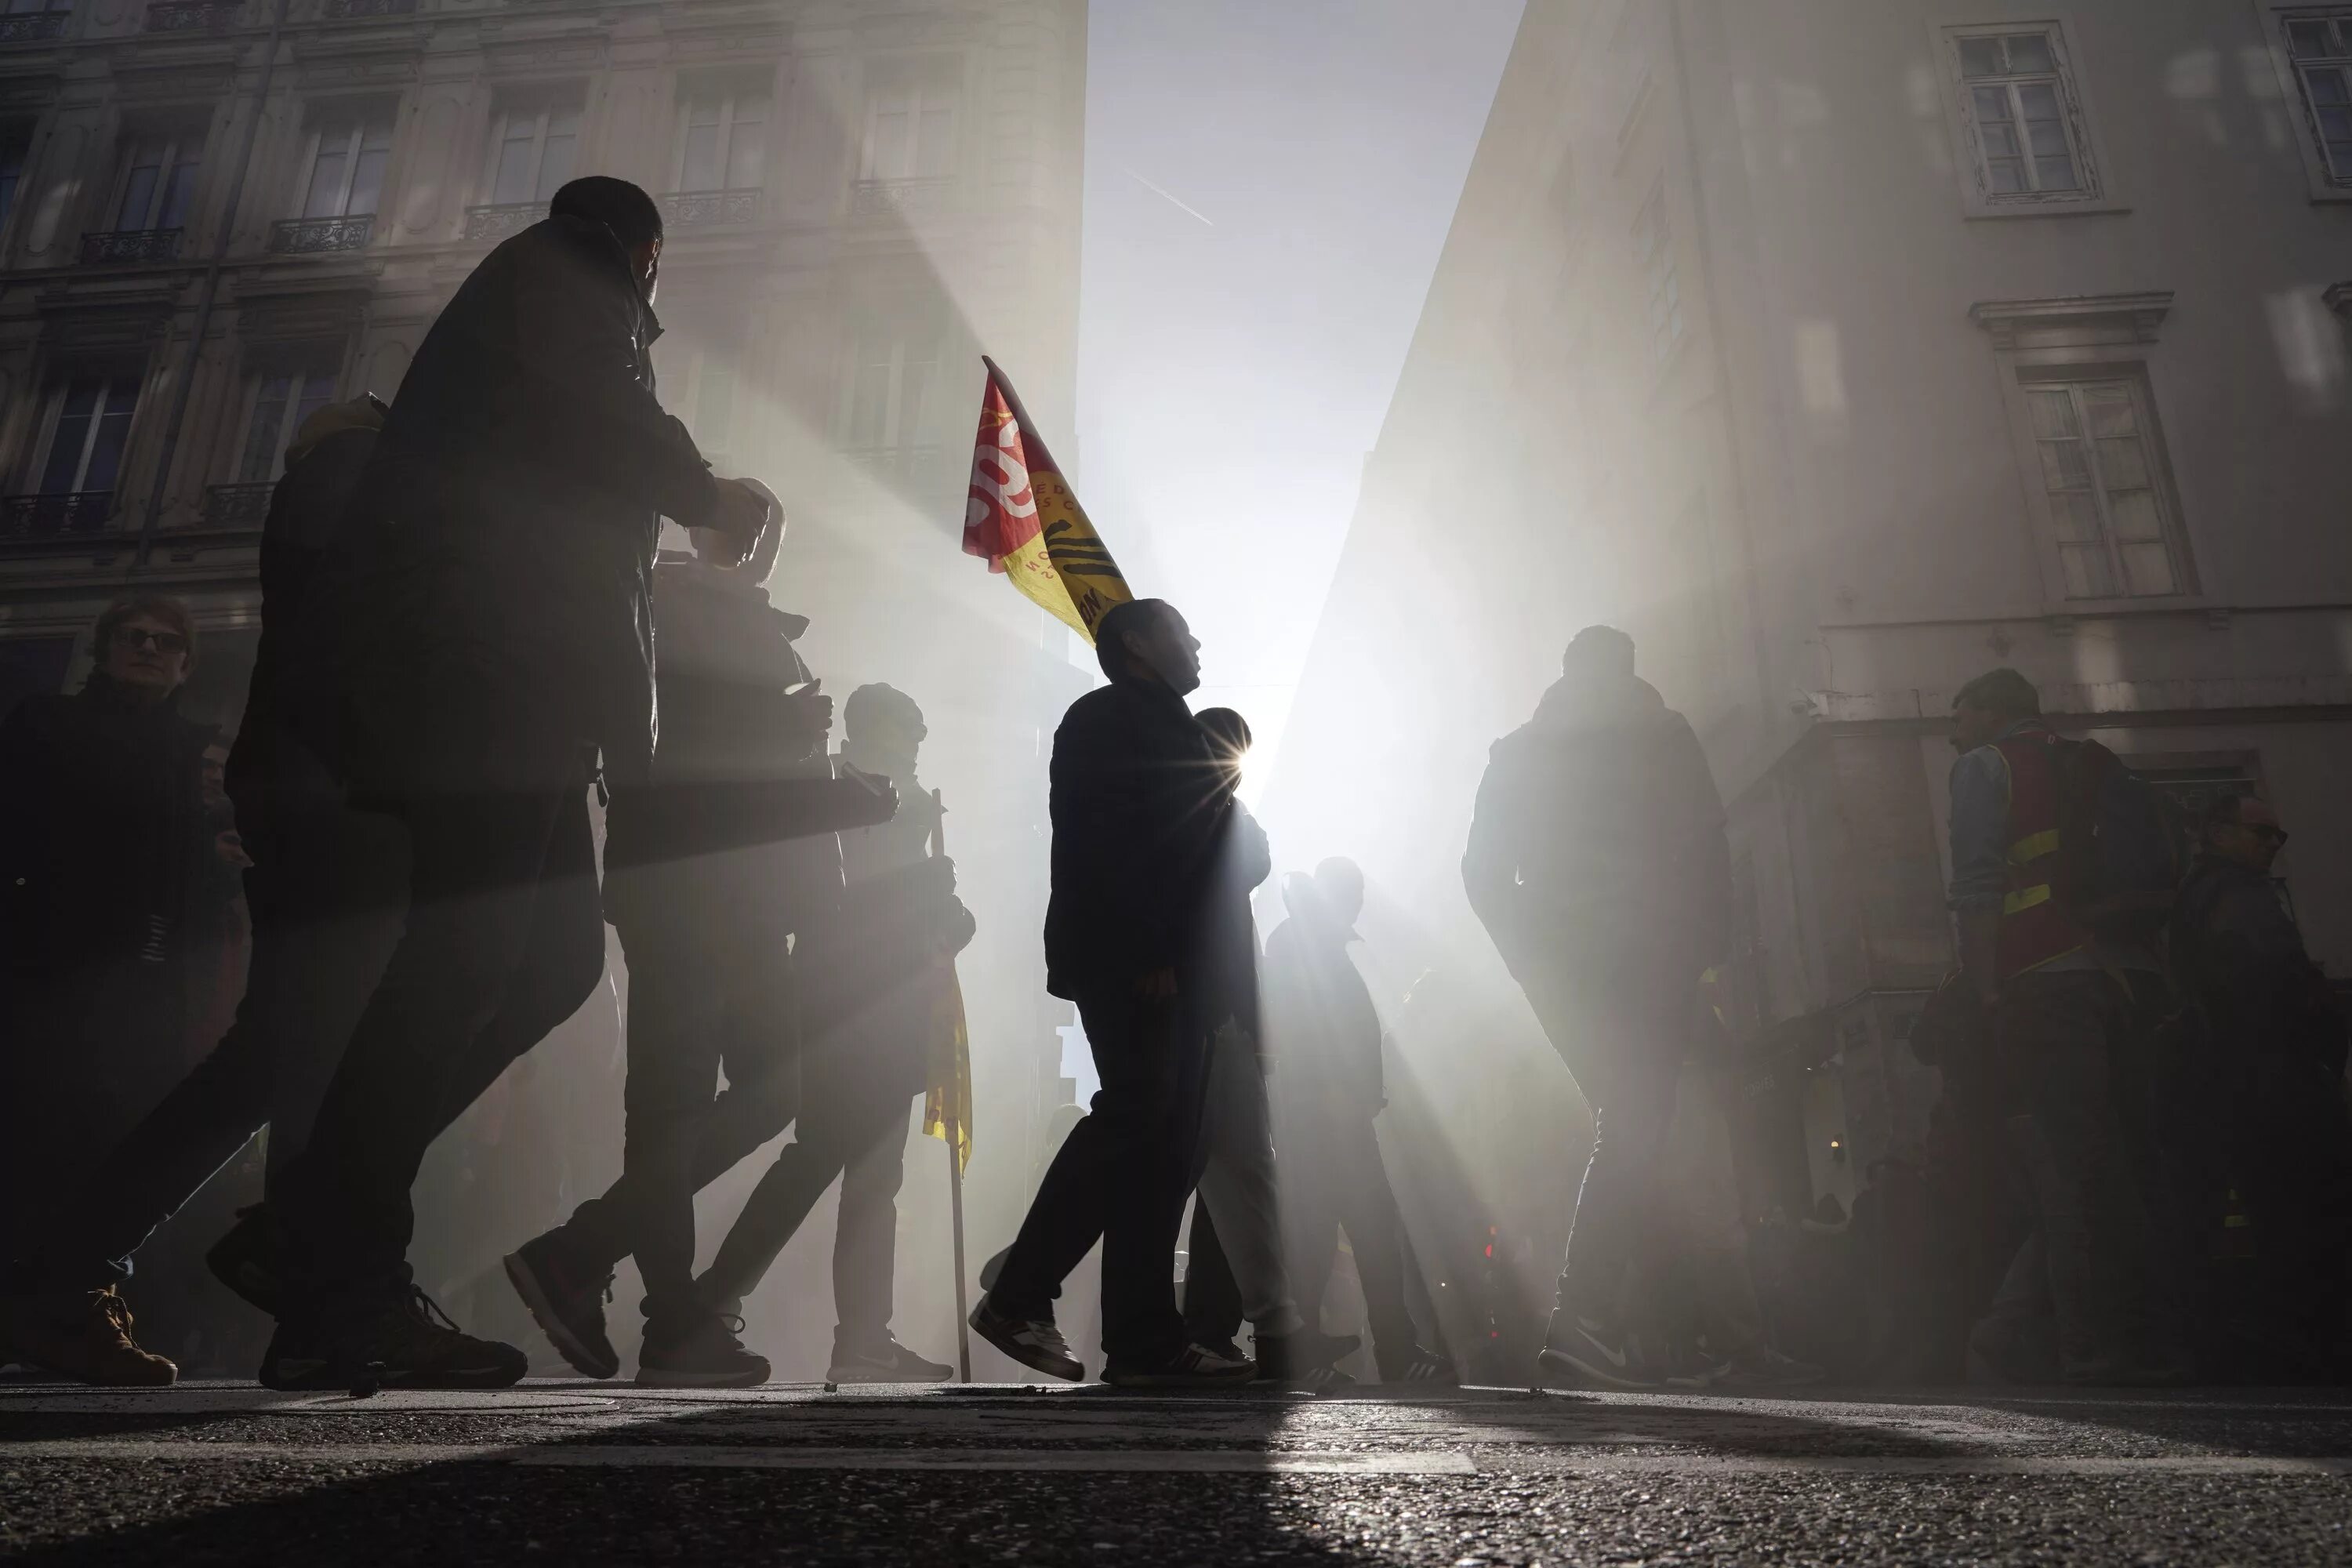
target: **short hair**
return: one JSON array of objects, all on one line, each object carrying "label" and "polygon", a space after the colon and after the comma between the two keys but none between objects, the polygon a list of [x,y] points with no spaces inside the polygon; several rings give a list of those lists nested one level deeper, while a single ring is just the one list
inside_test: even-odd
[{"label": "short hair", "polygon": [[1238,754],[1247,752],[1254,743],[1254,736],[1245,718],[1235,710],[1224,707],[1205,709],[1196,715],[1196,721],[1223,750]]},{"label": "short hair", "polygon": [[1561,667],[1564,675],[1580,672],[1631,677],[1635,673],[1635,645],[1630,635],[1612,626],[1597,625],[1582,628],[1571,640],[1562,657]]},{"label": "short hair", "polygon": [[2039,716],[2042,710],[2038,690],[2027,678],[2012,668],[2003,667],[1982,673],[1965,683],[1952,700],[1952,708],[1956,711],[1964,707],[1977,708],[2014,719]]},{"label": "short hair", "polygon": [[1360,866],[1350,858],[1334,856],[1318,862],[1314,874],[1318,883],[1334,880],[1350,885],[1360,898],[1365,889],[1366,879]]},{"label": "short hair", "polygon": [[550,216],[577,218],[608,226],[625,247],[633,248],[663,238],[664,226],[658,204],[638,185],[612,176],[592,175],[573,179],[558,189],[550,203]]},{"label": "short hair", "polygon": [[1101,617],[1094,629],[1098,666],[1107,677],[1115,680],[1126,672],[1124,637],[1129,630],[1141,631],[1140,621],[1144,616],[1166,611],[1171,607],[1160,599],[1136,599],[1112,605]]},{"label": "short hair", "polygon": [[188,666],[193,670],[197,656],[198,636],[193,616],[184,601],[169,595],[142,594],[119,596],[99,616],[94,626],[92,649],[94,660],[102,666],[118,627],[131,619],[142,616],[164,623],[186,640]]},{"label": "short hair", "polygon": [[868,729],[874,724],[896,721],[908,728],[922,727],[924,714],[912,698],[891,685],[877,682],[861,686],[852,691],[842,707],[842,719],[845,733],[856,733]]}]

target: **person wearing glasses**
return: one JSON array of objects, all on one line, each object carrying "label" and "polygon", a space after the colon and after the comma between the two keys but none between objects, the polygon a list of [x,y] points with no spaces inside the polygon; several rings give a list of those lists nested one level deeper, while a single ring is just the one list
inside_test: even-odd
[{"label": "person wearing glasses", "polygon": [[[169,597],[139,595],[116,601],[96,622],[92,671],[79,694],[27,697],[0,724],[0,1258],[23,1251],[36,1218],[86,1183],[97,1160],[192,1064],[191,953],[205,934],[216,931],[236,894],[236,848],[221,840],[205,804],[205,757],[216,731],[177,712],[177,698],[195,665],[196,631],[185,605]],[[110,1285],[11,1306],[0,1326],[0,1360],[101,1370],[115,1384],[171,1384],[177,1369],[135,1344],[129,1310]]]},{"label": "person wearing glasses", "polygon": [[2175,906],[2168,939],[2170,962],[2197,1046],[2180,1065],[2184,1079],[2168,1096],[2180,1133],[2170,1142],[2190,1156],[2189,1199],[2202,1226],[2253,1243],[2242,1268],[2216,1269],[2202,1301],[2200,1350],[2213,1374],[2235,1381],[2294,1382],[2333,1378],[2343,1371],[2344,1268],[2352,1235],[2352,1127],[2345,1104],[2346,1021],[2326,975],[2310,957],[2275,877],[2275,861],[2288,837],[2273,805],[2251,795],[2230,795],[2213,800],[2202,820],[2198,855]]}]

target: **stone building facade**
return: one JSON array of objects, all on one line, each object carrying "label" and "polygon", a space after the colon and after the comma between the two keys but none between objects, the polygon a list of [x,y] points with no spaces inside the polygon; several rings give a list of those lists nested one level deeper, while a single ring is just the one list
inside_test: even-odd
[{"label": "stone building facade", "polygon": [[2221,787],[2273,798],[2295,836],[2281,870],[2315,953],[2352,973],[2352,5],[2271,0],[1531,0],[1378,450],[1294,718],[1271,814],[1372,861],[1425,910],[1438,962],[1475,962],[1454,863],[1488,741],[1524,720],[1579,625],[1614,621],[1637,637],[1643,671],[1698,728],[1732,813],[1738,940],[1730,1012],[1747,1047],[1760,1190],[1794,1206],[1826,1192],[1849,1199],[1872,1158],[1920,1149],[1936,1080],[1905,1048],[1910,1016],[1953,961],[1944,897],[1948,702],[1970,675],[2006,663],[2035,679],[2062,727],[2105,741],[2195,807]]},{"label": "stone building facade", "polygon": [[[258,527],[290,433],[312,407],[366,390],[389,398],[443,302],[495,241],[541,216],[554,187],[574,174],[615,174],[659,194],[668,218],[656,362],[665,403],[689,423],[719,471],[763,478],[782,494],[793,527],[773,586],[777,602],[812,618],[804,649],[837,699],[871,679],[900,685],[931,712],[928,771],[956,809],[957,852],[985,935],[966,966],[980,1046],[1055,1069],[1034,954],[1044,895],[1042,740],[1074,689],[1060,635],[957,550],[984,351],[1007,368],[1043,423],[1067,432],[1074,405],[1087,16],[1084,0],[21,0],[0,15],[0,700],[79,683],[89,624],[109,597],[134,588],[179,594],[194,605],[205,643],[187,708],[233,726],[251,662]],[[1007,1087],[996,1127],[1030,1120],[1034,1086]]]}]

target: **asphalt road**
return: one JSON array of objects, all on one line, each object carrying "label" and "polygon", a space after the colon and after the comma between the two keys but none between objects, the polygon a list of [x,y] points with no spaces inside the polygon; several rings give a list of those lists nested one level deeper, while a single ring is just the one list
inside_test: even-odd
[{"label": "asphalt road", "polygon": [[2352,1563],[2352,1395],[2332,1393],[1761,1399],[1468,1392],[1425,1399],[1233,1394],[1141,1398],[1097,1387],[1051,1392],[994,1386],[919,1392],[784,1387],[738,1394],[640,1394],[627,1385],[536,1383],[499,1394],[271,1395],[248,1384],[203,1384],[133,1395],[21,1383],[0,1385],[0,1558],[43,1564],[659,1563]]}]

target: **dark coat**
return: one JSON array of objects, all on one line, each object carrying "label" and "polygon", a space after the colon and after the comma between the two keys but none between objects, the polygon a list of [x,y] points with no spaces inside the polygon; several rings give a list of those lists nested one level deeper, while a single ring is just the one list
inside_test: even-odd
[{"label": "dark coat", "polygon": [[192,939],[215,931],[236,895],[236,877],[217,858],[204,793],[203,755],[216,730],[179,716],[172,703],[143,707],[124,700],[105,675],[94,673],[80,694],[27,697],[0,724],[0,958],[13,982],[35,986],[101,972],[108,964],[177,955]]},{"label": "dark coat", "polygon": [[1309,882],[1291,901],[1291,914],[1267,939],[1264,971],[1268,1052],[1276,1068],[1273,1079],[1286,1106],[1310,1115],[1349,1114],[1370,1119],[1385,1102],[1382,1025],[1367,984],[1347,950],[1356,935],[1316,905]]},{"label": "dark coat", "polygon": [[575,218],[549,218],[501,244],[468,277],[426,335],[392,406],[364,481],[365,502],[383,519],[383,552],[354,562],[339,613],[352,629],[342,662],[360,670],[351,684],[363,691],[420,662],[417,637],[462,639],[462,656],[569,707],[563,716],[601,746],[615,777],[641,776],[650,759],[654,729],[651,575],[659,517],[698,527],[714,516],[717,487],[687,430],[656,399],[649,352],[660,327],[632,278],[625,249],[607,227]]},{"label": "dark coat", "polygon": [[1157,682],[1127,678],[1093,690],[1072,703],[1056,732],[1051,763],[1052,888],[1044,931],[1049,993],[1068,999],[1103,985],[1123,985],[1151,973],[1181,966],[1196,951],[1209,873],[1225,821],[1225,798],[1211,741],[1179,697]]},{"label": "dark coat", "polygon": [[2331,1080],[2342,1077],[2347,1058],[2345,1022],[2325,974],[2312,961],[2271,879],[2235,861],[2209,855],[2198,858],[2176,901],[2168,944],[2175,982],[2199,1015],[2210,1041],[2229,1058],[2295,1058],[2319,1064]]},{"label": "dark coat", "polygon": [[1516,973],[1565,961],[1609,973],[1636,957],[1663,975],[1687,981],[1724,956],[1729,937],[1730,875],[1723,808],[1705,756],[1688,723],[1645,682],[1631,679],[1622,683],[1583,687],[1564,679],[1549,689],[1532,721],[1496,743],[1480,790],[1463,868],[1468,899]]}]

